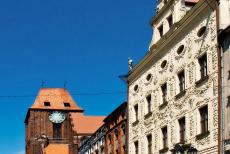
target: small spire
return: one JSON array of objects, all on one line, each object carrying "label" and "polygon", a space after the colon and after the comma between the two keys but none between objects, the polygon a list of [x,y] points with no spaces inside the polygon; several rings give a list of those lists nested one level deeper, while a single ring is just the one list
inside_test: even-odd
[{"label": "small spire", "polygon": [[42,81],[41,83],[41,87],[44,88],[45,86],[45,81]]},{"label": "small spire", "polygon": [[68,88],[67,87],[67,81],[65,81],[64,84],[64,89]]}]

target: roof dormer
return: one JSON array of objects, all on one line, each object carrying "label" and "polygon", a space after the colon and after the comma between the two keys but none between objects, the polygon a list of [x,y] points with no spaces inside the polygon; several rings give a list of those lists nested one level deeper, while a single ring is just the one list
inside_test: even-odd
[{"label": "roof dormer", "polygon": [[152,19],[152,20],[151,24],[154,31],[151,42],[150,47],[161,39],[175,24],[176,23],[180,21],[184,16],[199,0],[158,0],[158,2],[155,16]]}]

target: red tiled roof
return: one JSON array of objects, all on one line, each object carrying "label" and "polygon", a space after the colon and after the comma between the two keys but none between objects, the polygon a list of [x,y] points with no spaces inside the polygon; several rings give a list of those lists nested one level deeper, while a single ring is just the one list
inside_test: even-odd
[{"label": "red tiled roof", "polygon": [[69,154],[69,148],[68,144],[50,144],[45,148],[44,152],[45,150],[45,154]]},{"label": "red tiled roof", "polygon": [[103,121],[105,117],[106,116],[86,116],[82,114],[84,113],[71,113],[71,117],[74,131],[78,134],[93,134],[98,128],[104,124]]},{"label": "red tiled roof", "polygon": [[[82,110],[76,103],[71,96],[67,90],[63,88],[43,88],[41,89],[40,89],[38,94],[33,105],[32,105],[31,109],[47,109],[64,110]],[[50,102],[50,106],[46,106],[45,107],[44,102]],[[65,107],[64,104],[65,103],[69,103],[70,106],[69,107]]]}]

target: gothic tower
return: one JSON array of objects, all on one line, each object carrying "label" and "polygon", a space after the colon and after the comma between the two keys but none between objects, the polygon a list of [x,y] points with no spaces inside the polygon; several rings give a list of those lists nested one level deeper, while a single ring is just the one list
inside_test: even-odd
[{"label": "gothic tower", "polygon": [[40,154],[47,153],[53,153],[49,151],[58,151],[63,154],[68,154],[77,153],[77,141],[74,140],[74,132],[71,123],[70,113],[83,113],[83,110],[79,107],[77,105],[67,90],[63,88],[42,88],[39,92],[37,97],[34,103],[28,110],[25,121],[26,133],[26,154]]}]

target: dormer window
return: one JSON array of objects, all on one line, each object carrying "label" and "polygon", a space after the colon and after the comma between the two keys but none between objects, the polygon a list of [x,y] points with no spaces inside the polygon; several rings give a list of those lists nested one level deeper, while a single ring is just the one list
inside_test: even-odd
[{"label": "dormer window", "polygon": [[171,28],[173,24],[173,20],[172,13],[167,19],[169,27],[170,28]]},{"label": "dormer window", "polygon": [[64,107],[70,107],[70,103],[65,102],[64,105]]},{"label": "dormer window", "polygon": [[162,25],[158,27],[158,29],[160,37],[164,36],[163,35],[163,25]]},{"label": "dormer window", "polygon": [[50,102],[44,102],[44,106],[50,106]]}]

